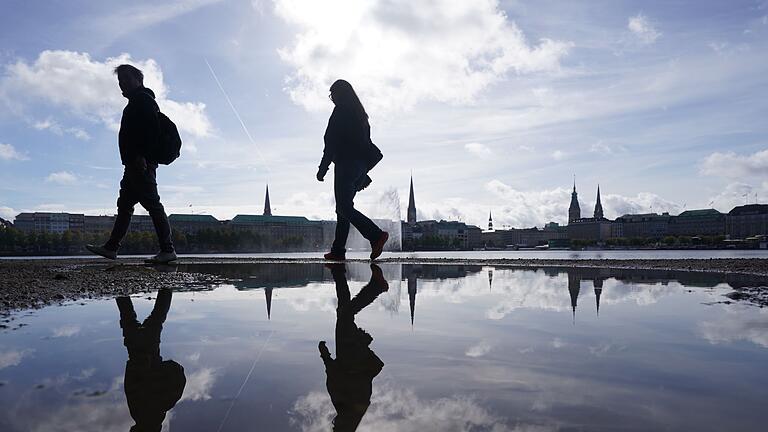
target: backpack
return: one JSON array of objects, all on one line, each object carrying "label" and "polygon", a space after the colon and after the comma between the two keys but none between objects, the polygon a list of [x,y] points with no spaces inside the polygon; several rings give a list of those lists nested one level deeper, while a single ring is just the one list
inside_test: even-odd
[{"label": "backpack", "polygon": [[172,120],[163,113],[159,111],[157,112],[159,131],[159,135],[156,148],[152,152],[151,158],[159,164],[169,165],[180,156],[180,151],[182,143],[177,127]]}]

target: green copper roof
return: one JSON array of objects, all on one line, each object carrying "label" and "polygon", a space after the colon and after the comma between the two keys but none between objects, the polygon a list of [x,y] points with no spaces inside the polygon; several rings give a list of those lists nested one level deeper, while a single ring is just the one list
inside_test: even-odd
[{"label": "green copper roof", "polygon": [[254,215],[237,215],[232,219],[231,224],[238,224],[261,223],[265,224],[270,223],[278,223],[292,225],[305,225],[314,223],[314,221],[309,221],[306,217],[296,216],[276,216]]},{"label": "green copper roof", "polygon": [[219,222],[216,218],[211,215],[182,214],[171,214],[168,219],[172,222],[204,222],[217,223]]}]

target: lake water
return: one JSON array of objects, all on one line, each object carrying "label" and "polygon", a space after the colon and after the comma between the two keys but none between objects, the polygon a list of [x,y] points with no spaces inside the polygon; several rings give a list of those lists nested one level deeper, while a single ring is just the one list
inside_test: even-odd
[{"label": "lake water", "polygon": [[[413,259],[424,258],[428,259],[441,258],[481,260],[512,259],[698,259],[721,258],[768,258],[768,250],[761,250],[597,250],[587,251],[553,250],[493,251],[446,251],[424,252],[384,252],[381,258]],[[299,253],[250,253],[228,254],[179,254],[183,258],[197,257],[202,258],[244,258],[265,259],[270,258],[315,259],[322,258],[323,252],[301,252]],[[85,256],[43,256],[41,257],[0,257],[0,260],[5,259],[73,259],[94,258]],[[353,259],[368,259],[370,251],[348,251],[346,257]],[[151,255],[127,255],[122,257],[146,258]]]},{"label": "lake water", "polygon": [[[5,318],[0,333],[0,429],[4,431],[128,431],[137,420],[144,425],[162,424],[165,431],[330,431],[335,420],[337,431],[386,431],[764,431],[768,422],[768,309],[724,297],[736,287],[766,285],[765,281],[755,277],[662,271],[544,268],[516,269],[487,266],[382,265],[381,277],[365,263],[354,263],[331,270],[319,264],[180,265],[177,270],[215,273],[230,282],[194,291],[154,292],[131,297],[139,322],[171,300],[158,345],[164,364],[156,356],[158,328],[148,323],[138,330],[124,320],[132,357],[130,364],[120,324],[119,303],[124,312],[131,309],[126,299],[72,302],[66,305],[16,313]],[[319,341],[326,341],[327,351],[319,349]]]}]

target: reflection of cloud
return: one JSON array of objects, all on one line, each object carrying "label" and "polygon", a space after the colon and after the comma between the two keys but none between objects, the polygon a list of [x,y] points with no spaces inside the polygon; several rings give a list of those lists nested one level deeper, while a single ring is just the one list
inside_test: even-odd
[{"label": "reflection of cloud", "polygon": [[552,341],[552,345],[555,349],[559,349],[567,346],[569,344],[560,339],[561,338],[556,338]]},{"label": "reflection of cloud", "polygon": [[743,340],[751,342],[761,347],[768,348],[768,309],[757,309],[752,307],[741,305],[731,305],[725,308],[726,316],[716,321],[710,321],[699,323],[699,330],[702,336],[712,344],[727,343]]},{"label": "reflection of cloud", "polygon": [[492,345],[487,341],[483,340],[468,348],[465,354],[470,357],[480,357],[486,354],[491,351]]},{"label": "reflection of cloud", "polygon": [[0,352],[0,370],[12,366],[16,366],[20,364],[22,359],[30,354],[33,350],[9,350],[11,351]]},{"label": "reflection of cloud", "polygon": [[[374,385],[371,404],[358,429],[359,432],[376,431],[419,432],[424,431],[491,431],[495,432],[516,431],[539,432],[557,430],[553,427],[544,425],[516,425],[509,421],[495,415],[480,405],[477,400],[471,397],[457,395],[433,400],[420,399],[413,390],[396,388],[386,385]],[[291,423],[304,432],[327,431],[332,430],[332,421],[336,413],[329,397],[325,392],[311,392],[297,400],[291,411]]]},{"label": "reflection of cloud", "polygon": [[75,335],[79,333],[82,328],[78,325],[64,325],[53,329],[53,333],[52,337],[56,338],[61,337],[70,337]]},{"label": "reflection of cloud", "polygon": [[214,368],[203,368],[188,375],[186,385],[182,396],[181,401],[187,400],[194,401],[211,399],[210,391],[215,381],[216,376]]},{"label": "reflection of cloud", "polygon": [[626,345],[619,345],[607,342],[602,342],[595,346],[589,346],[588,348],[591,354],[595,356],[600,357],[604,356],[610,353],[618,352],[622,351],[626,349]]}]

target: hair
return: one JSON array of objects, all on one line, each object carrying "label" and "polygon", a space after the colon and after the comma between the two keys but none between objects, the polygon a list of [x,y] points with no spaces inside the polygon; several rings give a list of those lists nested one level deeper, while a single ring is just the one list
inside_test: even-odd
[{"label": "hair", "polygon": [[116,75],[127,74],[136,78],[139,82],[143,82],[144,75],[141,70],[131,65],[127,64],[122,64],[114,68],[114,72]]},{"label": "hair", "polygon": [[368,118],[368,115],[356,93],[350,83],[342,79],[337,80],[331,85],[330,90],[334,101],[337,105],[350,108],[358,115],[361,121],[367,122]]}]

